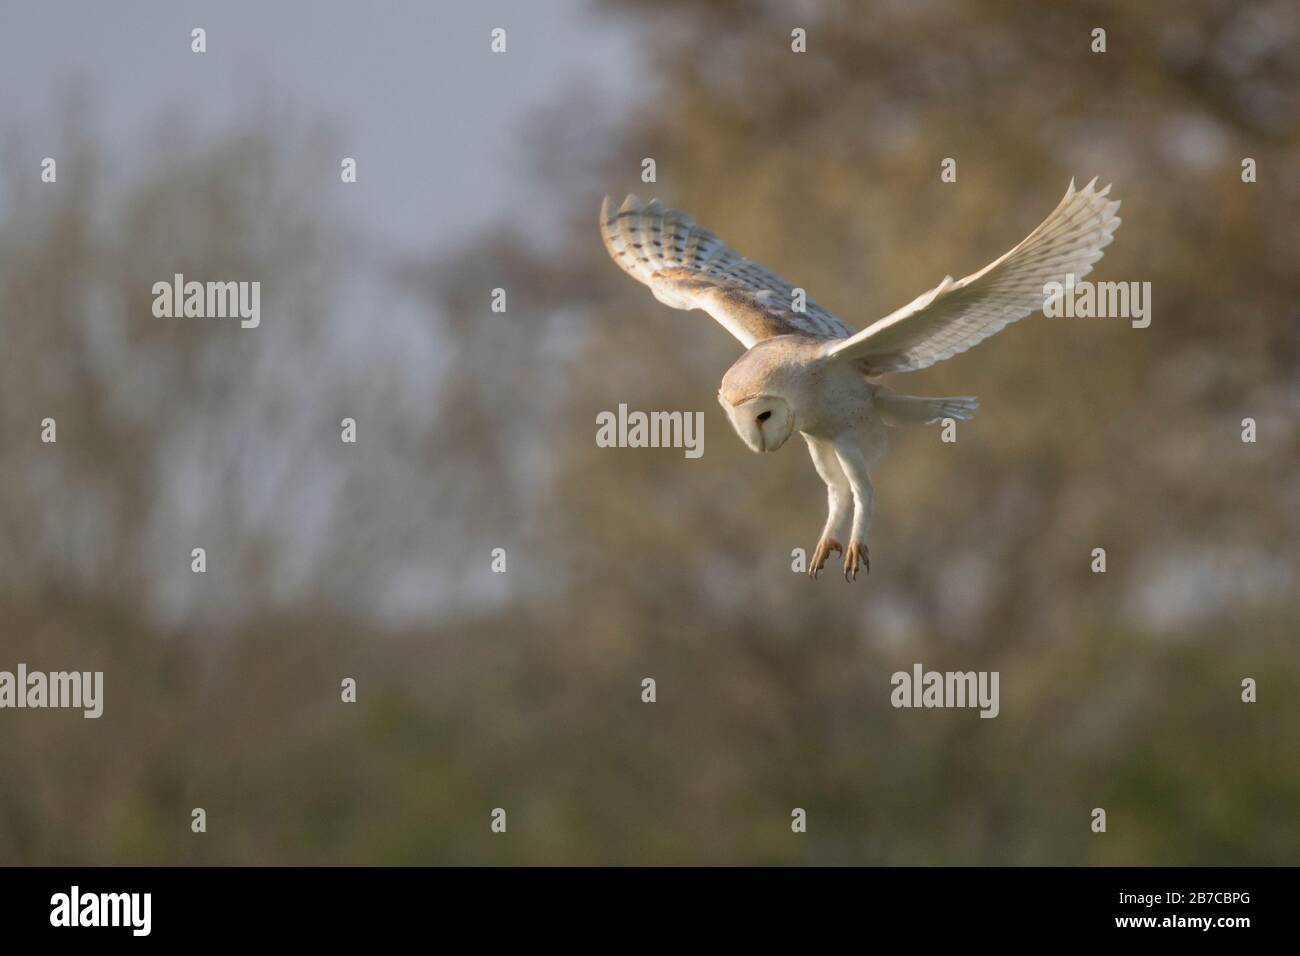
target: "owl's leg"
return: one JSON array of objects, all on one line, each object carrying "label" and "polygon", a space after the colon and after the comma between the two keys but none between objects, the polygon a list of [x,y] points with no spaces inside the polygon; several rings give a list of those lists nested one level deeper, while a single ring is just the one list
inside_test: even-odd
[{"label": "owl's leg", "polygon": [[828,493],[828,519],[808,567],[808,575],[815,579],[824,567],[831,552],[842,552],[842,546],[836,536],[849,517],[849,509],[853,499],[849,480],[840,465],[834,446],[829,442],[814,438],[805,434],[811,457],[819,475],[826,484]]},{"label": "owl's leg", "polygon": [[866,542],[874,505],[874,491],[868,471],[868,459],[859,447],[845,443],[836,443],[835,450],[842,468],[851,487],[854,509],[850,539],[844,560],[844,572],[846,580],[853,581],[860,570],[870,571],[869,553]]}]

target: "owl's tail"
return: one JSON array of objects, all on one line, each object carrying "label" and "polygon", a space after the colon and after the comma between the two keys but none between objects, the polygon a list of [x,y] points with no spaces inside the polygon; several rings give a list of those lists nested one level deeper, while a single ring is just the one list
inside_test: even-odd
[{"label": "owl's tail", "polygon": [[973,418],[979,402],[974,396],[932,398],[901,395],[881,389],[875,396],[875,407],[886,425],[899,426],[930,424],[948,417],[960,421],[967,421]]}]

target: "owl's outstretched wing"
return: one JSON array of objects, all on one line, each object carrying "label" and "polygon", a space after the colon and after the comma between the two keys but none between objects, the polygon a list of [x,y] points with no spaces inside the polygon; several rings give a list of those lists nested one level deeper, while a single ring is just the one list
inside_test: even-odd
[{"label": "owl's outstretched wing", "polygon": [[747,348],[764,339],[785,334],[799,334],[815,338],[840,339],[853,335],[852,329],[828,311],[805,297],[802,312],[796,310],[795,287],[779,276],[736,253],[711,232],[700,227],[685,213],[663,207],[655,200],[644,206],[630,194],[616,210],[608,196],[602,204],[600,222],[602,236],[609,254],[623,270],[649,287],[660,302],[677,309],[704,309]]},{"label": "owl's outstretched wing", "polygon": [[967,350],[1009,324],[1044,307],[1046,285],[1050,282],[1066,283],[1067,274],[1081,280],[1103,254],[1121,220],[1115,215],[1121,202],[1107,200],[1110,186],[1097,192],[1095,178],[1082,190],[1076,190],[1073,180],[1059,205],[1048,218],[1008,253],[977,272],[954,283],[951,277],[905,306],[850,337],[827,347],[825,354],[856,362],[870,374],[918,370]]}]

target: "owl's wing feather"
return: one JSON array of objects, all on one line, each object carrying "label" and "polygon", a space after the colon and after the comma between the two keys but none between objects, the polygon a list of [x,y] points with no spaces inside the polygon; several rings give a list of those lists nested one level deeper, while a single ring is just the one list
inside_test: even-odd
[{"label": "owl's wing feather", "polygon": [[1083,189],[1076,190],[1073,180],[1058,207],[1016,247],[982,269],[956,282],[950,277],[909,304],[850,337],[827,347],[825,354],[853,361],[871,374],[917,370],[964,352],[1009,324],[1044,307],[1046,283],[1065,283],[1068,273],[1080,280],[1102,256],[1121,220],[1115,215],[1121,202],[1106,199],[1110,189],[1095,190],[1096,178]]},{"label": "owl's wing feather", "polygon": [[602,204],[600,220],[602,237],[609,254],[624,271],[649,287],[659,301],[678,310],[704,309],[747,348],[764,339],[789,333],[832,340],[852,336],[853,330],[827,310],[805,297],[803,312],[794,309],[794,286],[759,264],[740,256],[711,232],[696,225],[686,213],[663,207],[656,200],[644,205],[632,194],[616,209],[608,196]]}]

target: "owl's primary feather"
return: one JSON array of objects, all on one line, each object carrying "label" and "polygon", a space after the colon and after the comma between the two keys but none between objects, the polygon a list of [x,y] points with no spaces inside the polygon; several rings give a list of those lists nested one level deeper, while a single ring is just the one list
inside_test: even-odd
[{"label": "owl's primary feather", "polygon": [[1073,180],[1058,207],[1016,247],[982,269],[954,283],[949,275],[940,285],[844,341],[832,344],[826,355],[856,360],[872,374],[918,370],[965,351],[1009,324],[1044,307],[1046,285],[1051,282],[1065,283],[1068,274],[1080,280],[1103,254],[1121,220],[1115,215],[1121,202],[1106,200],[1111,186],[1097,191],[1095,178],[1082,190],[1076,190]]}]

